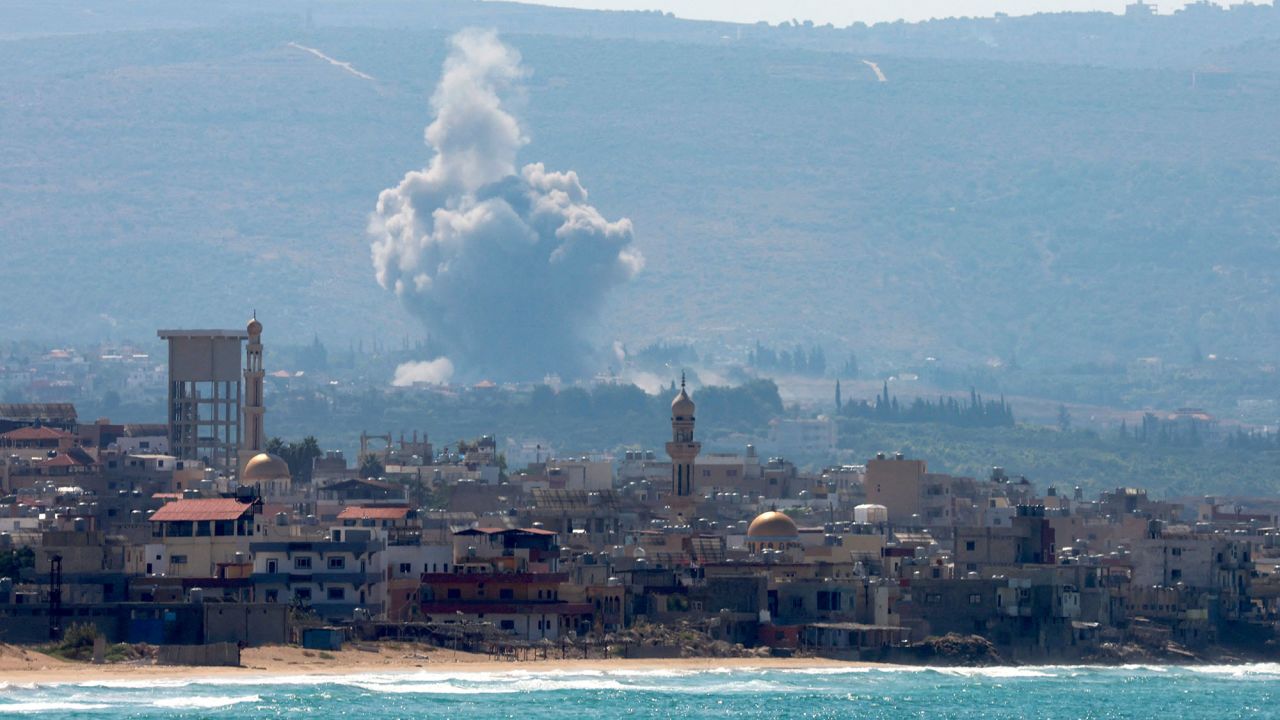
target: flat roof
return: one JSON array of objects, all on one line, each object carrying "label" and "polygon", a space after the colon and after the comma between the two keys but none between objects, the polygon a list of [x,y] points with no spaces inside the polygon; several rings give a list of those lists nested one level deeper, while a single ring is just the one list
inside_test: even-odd
[{"label": "flat roof", "polygon": [[157,331],[158,337],[162,339],[179,338],[215,338],[247,340],[248,336],[247,330],[239,329],[232,330],[206,329],[162,329]]}]

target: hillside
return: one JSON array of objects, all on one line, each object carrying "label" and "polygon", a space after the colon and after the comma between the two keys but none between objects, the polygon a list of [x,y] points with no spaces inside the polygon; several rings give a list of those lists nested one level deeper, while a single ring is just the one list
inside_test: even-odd
[{"label": "hillside", "polygon": [[[531,140],[520,160],[577,172],[603,215],[632,218],[647,265],[636,280],[611,296],[596,336],[639,344],[660,338],[692,338],[731,358],[757,338],[910,358],[936,356],[968,363],[1013,356],[1029,367],[1153,355],[1185,357],[1191,349],[1257,358],[1278,353],[1280,166],[1275,138],[1280,96],[1274,41],[1210,24],[1216,55],[1236,69],[1193,80],[1187,61],[1138,67],[1059,64],[949,49],[939,24],[923,27],[914,53],[883,29],[869,38],[890,51],[872,57],[888,81],[880,83],[859,52],[833,52],[828,41],[705,41],[706,27],[657,16],[649,20],[703,35],[626,38],[506,33],[532,72],[516,109]],[[378,193],[429,157],[421,136],[450,28],[374,26],[328,10],[313,20],[196,18],[187,25],[50,37],[22,37],[0,42],[0,230],[7,296],[34,299],[0,321],[0,335],[44,338],[150,336],[158,325],[227,325],[256,307],[284,340],[417,336],[419,327],[374,280],[364,228]],[[1048,16],[1019,22],[1019,34],[1046,32],[1089,18]],[[349,63],[372,81],[328,63],[291,42]]]}]

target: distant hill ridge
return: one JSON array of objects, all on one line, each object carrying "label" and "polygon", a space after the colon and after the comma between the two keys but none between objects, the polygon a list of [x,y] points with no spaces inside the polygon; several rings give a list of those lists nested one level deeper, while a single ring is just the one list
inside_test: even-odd
[{"label": "distant hill ridge", "polygon": [[[0,42],[0,222],[7,296],[32,299],[0,321],[5,337],[148,337],[162,324],[216,325],[243,315],[235,307],[267,308],[282,339],[404,337],[420,330],[374,281],[364,228],[378,193],[426,161],[422,133],[449,32],[465,24],[496,25],[533,71],[519,113],[532,141],[521,159],[578,172],[605,217],[631,217],[647,265],[634,283],[610,296],[599,342],[682,338],[710,342],[731,356],[758,339],[786,344],[971,360],[1015,357],[1025,365],[1203,352],[1261,357],[1278,353],[1280,177],[1275,133],[1280,100],[1280,13],[1268,5],[1145,18],[1072,14],[831,29],[743,27],[684,21],[653,13],[599,13],[471,2],[316,4],[277,2],[266,15],[250,3],[180,6],[163,3],[20,2],[9,6],[11,40]],[[292,46],[291,41],[351,64],[363,78]]]}]

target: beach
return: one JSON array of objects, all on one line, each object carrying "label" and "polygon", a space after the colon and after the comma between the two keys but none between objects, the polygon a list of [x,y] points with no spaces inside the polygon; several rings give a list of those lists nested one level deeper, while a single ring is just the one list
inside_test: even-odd
[{"label": "beach", "polygon": [[314,651],[292,646],[271,646],[243,649],[240,667],[228,667],[157,665],[149,662],[126,662],[100,665],[62,660],[23,646],[0,645],[0,683],[19,684],[98,681],[150,678],[159,680],[233,677],[338,676],[371,673],[447,672],[452,673],[551,672],[741,669],[776,669],[893,667],[873,663],[841,661],[821,658],[671,658],[657,659],[591,658],[587,659],[551,657],[519,661],[496,660],[489,656],[411,643],[384,642],[340,651]]}]

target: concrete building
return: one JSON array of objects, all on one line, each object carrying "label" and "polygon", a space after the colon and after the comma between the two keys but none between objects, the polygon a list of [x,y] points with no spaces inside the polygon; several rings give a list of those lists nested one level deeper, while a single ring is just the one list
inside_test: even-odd
[{"label": "concrete building", "polygon": [[168,342],[168,387],[167,420],[170,451],[181,458],[202,460],[211,466],[229,472],[237,471],[241,438],[241,343],[249,337],[244,330],[160,330],[157,335]]},{"label": "concrete building", "polygon": [[499,631],[527,641],[549,640],[554,641],[571,631],[582,633],[589,631],[593,624],[594,606],[591,602],[568,602],[560,599],[560,587],[567,579],[567,575],[555,573],[478,573],[474,574],[426,574],[422,579],[420,613],[426,621],[446,622],[487,623]]},{"label": "concrete building", "polygon": [[865,483],[866,501],[871,504],[883,505],[888,509],[889,521],[896,524],[908,524],[918,522],[921,509],[921,486],[928,467],[924,460],[906,460],[901,453],[891,458],[881,454],[866,463]]},{"label": "concrete building", "polygon": [[133,549],[133,553],[141,552],[142,556],[133,558],[134,572],[147,575],[158,574],[182,577],[216,577],[218,565],[238,562],[248,555],[251,539],[257,531],[262,505],[260,500],[243,501],[236,498],[186,499],[167,503],[150,517],[154,542]]},{"label": "concrete building", "polygon": [[255,542],[251,544],[254,567],[253,579],[256,597],[268,603],[296,603],[311,609],[327,621],[352,620],[358,608],[366,610],[371,617],[381,617],[385,613],[387,600],[387,582],[385,562],[386,536],[380,528],[341,527],[331,529],[329,538],[322,540],[307,539]]}]

